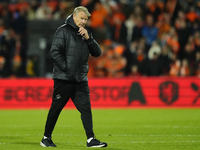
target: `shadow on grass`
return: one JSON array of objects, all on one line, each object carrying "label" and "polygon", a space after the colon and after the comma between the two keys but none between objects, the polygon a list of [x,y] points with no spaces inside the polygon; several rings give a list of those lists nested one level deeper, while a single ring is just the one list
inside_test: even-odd
[{"label": "shadow on grass", "polygon": [[25,145],[34,146],[40,146],[41,148],[40,143],[41,142],[13,142],[13,144]]},{"label": "shadow on grass", "polygon": [[[95,149],[99,149],[99,148],[89,148],[85,145],[87,144],[73,143],[68,142],[66,143],[59,143],[55,144],[57,145],[57,148],[65,149],[66,150],[66,149],[69,150],[67,149],[73,150],[71,149],[76,150],[84,150]],[[116,148],[109,146],[102,149],[108,150],[125,150],[127,149]],[[101,149],[103,148],[100,148]]]},{"label": "shadow on grass", "polygon": [[[8,144],[15,145],[17,148],[19,144],[22,149],[26,147],[28,147],[32,149],[35,149],[37,146],[37,149],[43,148],[41,147],[39,142],[12,142]],[[57,148],[56,146],[57,149],[73,150],[71,149],[76,150],[88,150],[88,148],[87,147],[82,145],[66,144],[57,144]],[[126,149],[117,148],[113,148],[108,146],[108,147],[102,149],[109,150],[124,150]],[[97,148],[91,148],[94,149],[99,149]]]},{"label": "shadow on grass", "polygon": [[18,139],[20,137],[14,136],[9,136],[5,135],[7,136],[0,136],[0,139],[4,140],[2,139],[11,140]]}]

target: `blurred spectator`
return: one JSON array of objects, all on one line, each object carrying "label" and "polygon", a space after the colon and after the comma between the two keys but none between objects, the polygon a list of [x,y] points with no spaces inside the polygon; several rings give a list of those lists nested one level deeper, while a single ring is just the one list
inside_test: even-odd
[{"label": "blurred spectator", "polygon": [[178,0],[166,0],[166,2],[165,11],[170,14],[171,18],[173,15],[178,2]]},{"label": "blurred spectator", "polygon": [[8,5],[7,3],[3,3],[0,9],[0,14],[2,22],[3,20],[3,25],[5,29],[7,29],[11,27],[12,25],[12,12],[9,10]]},{"label": "blurred spectator", "polygon": [[193,48],[191,43],[188,42],[185,47],[184,50],[183,54],[183,58],[187,60],[187,62],[188,60],[191,67],[194,63],[195,57],[195,53],[194,48]]},{"label": "blurred spectator", "polygon": [[163,13],[158,16],[158,21],[156,23],[156,27],[157,25],[159,32],[158,30],[158,35],[157,35],[159,39],[161,37],[163,33],[166,33],[170,31],[170,18],[169,14],[165,13]]},{"label": "blurred spectator", "polygon": [[27,12],[23,9],[19,11],[16,11],[15,14],[16,14],[14,20],[15,18],[14,22],[13,27],[16,33],[21,34],[23,37],[26,33],[27,29],[27,19],[25,13]]},{"label": "blurred spectator", "polygon": [[39,59],[37,55],[33,54],[34,55],[30,55],[27,61],[26,70],[28,76],[31,77],[39,77],[39,60],[37,59]]},{"label": "blurred spectator", "polygon": [[0,38],[1,38],[5,29],[3,19],[0,18]]},{"label": "blurred spectator", "polygon": [[145,8],[145,4],[140,0],[136,0],[134,1],[133,2],[133,6],[131,14],[132,14],[137,17],[141,17],[142,20],[146,19],[145,18],[146,13],[147,13]]},{"label": "blurred spectator", "polygon": [[194,7],[195,5],[196,7],[196,11],[199,16],[200,14],[200,1],[198,0],[196,0],[195,3]]},{"label": "blurred spectator", "polygon": [[108,12],[100,2],[97,2],[95,5],[94,9],[91,13],[90,21],[89,21],[91,28],[95,29],[93,30],[93,34],[95,38],[97,41],[101,41],[104,37],[105,39],[105,26],[104,21],[106,17],[108,14]]},{"label": "blurred spectator", "polygon": [[195,50],[195,51],[199,51],[200,53],[200,29],[199,31],[195,31],[194,36]]},{"label": "blurred spectator", "polygon": [[20,56],[19,55],[15,55],[12,61],[11,72],[10,78],[11,77],[12,78],[23,77],[24,75],[24,71],[21,69],[23,69],[22,66],[22,61]]},{"label": "blurred spectator", "polygon": [[196,52],[195,62],[194,67],[194,75],[200,77],[200,52]]},{"label": "blurred spectator", "polygon": [[179,10],[178,13],[178,15],[175,21],[175,24],[174,25],[176,29],[178,29],[183,28],[183,24],[184,26],[183,22],[186,23],[186,15],[184,11],[183,10]]},{"label": "blurred spectator", "polygon": [[[137,16],[136,16],[135,20],[135,24],[136,24],[133,29],[132,38],[132,40],[135,40],[142,39],[143,35],[142,37],[142,30],[144,23],[143,19],[141,18],[143,17]],[[144,41],[146,44],[145,40]]]},{"label": "blurred spectator", "polygon": [[132,66],[135,64],[136,50],[137,52],[138,42],[136,41],[132,41],[130,45],[126,47],[125,51],[124,51],[123,55],[126,59],[127,60],[127,64],[125,69],[125,73],[126,75],[130,74]]},{"label": "blurred spectator", "polygon": [[170,65],[169,75],[173,77],[179,76],[180,74],[180,69],[181,63],[179,59],[177,59],[177,57],[174,53],[172,56],[172,61]]},{"label": "blurred spectator", "polygon": [[169,13],[171,21],[171,23],[173,26],[176,18],[177,18],[178,12],[181,8],[182,8],[180,4],[180,0],[166,0],[165,9],[166,12]]},{"label": "blurred spectator", "polygon": [[162,13],[164,9],[164,5],[162,1],[160,0],[148,0],[146,1],[146,5],[147,11],[146,12],[147,14],[151,14],[152,15],[155,22],[157,22],[157,21],[159,14],[161,14]]},{"label": "blurred spectator", "polygon": [[167,34],[169,33],[163,32],[157,40],[158,44],[162,47],[168,45],[169,46],[167,43],[168,40],[170,36]]},{"label": "blurred spectator", "polygon": [[148,60],[146,68],[146,73],[144,73],[148,76],[158,76],[163,75],[162,62],[159,58],[159,53],[155,52],[153,54],[153,58]]},{"label": "blurred spectator", "polygon": [[159,56],[161,52],[161,48],[158,44],[158,43],[154,41],[152,44],[152,45],[149,50],[148,55],[148,59],[151,60],[154,58],[155,53]]},{"label": "blurred spectator", "polygon": [[162,47],[161,50],[160,58],[159,58],[161,61],[162,67],[163,75],[169,75],[170,66],[172,53],[170,49],[167,45],[166,45]]},{"label": "blurred spectator", "polygon": [[92,28],[96,29],[100,28],[101,29],[105,27],[104,24],[104,20],[108,14],[108,12],[103,6],[100,2],[98,2],[95,4],[94,11],[93,10],[92,15],[90,19],[91,19],[91,24],[90,24]]},{"label": "blurred spectator", "polygon": [[183,59],[181,64],[180,71],[180,76],[189,76],[191,71],[190,70],[189,63],[188,65],[188,60],[187,59]]},{"label": "blurred spectator", "polygon": [[166,37],[166,41],[167,43],[170,47],[174,54],[175,53],[177,56],[179,54],[180,48],[180,44],[178,40],[178,38],[179,40],[178,35],[174,27],[171,27],[169,32]]},{"label": "blurred spectator", "polygon": [[199,15],[195,12],[195,8],[193,5],[191,8],[190,6],[190,11],[186,14],[186,18],[191,22],[193,23],[195,21],[199,19]]},{"label": "blurred spectator", "polygon": [[72,11],[73,13],[74,6],[73,2],[68,2],[63,0],[59,2],[59,3],[54,11],[53,15],[53,19],[57,19],[55,20],[62,19],[66,19],[71,13]]},{"label": "blurred spectator", "polygon": [[143,46],[139,46],[139,44],[136,51],[136,56],[135,54],[132,62],[134,63],[131,65],[137,65],[138,67],[138,72],[143,75],[147,72],[145,72],[146,70],[145,71],[147,62],[148,57],[147,59],[147,54],[146,54]]},{"label": "blurred spectator", "polygon": [[52,14],[53,12],[52,8],[48,6],[46,1],[42,1],[42,2],[38,8],[35,13],[35,18],[39,20],[44,20],[51,19],[52,18]]},{"label": "blurred spectator", "polygon": [[127,75],[130,77],[137,77],[142,75],[138,72],[138,68],[137,65],[133,65],[131,68],[131,72]]},{"label": "blurred spectator", "polygon": [[0,78],[4,78],[9,76],[9,66],[6,66],[6,59],[2,56],[0,56]]},{"label": "blurred spectator", "polygon": [[181,16],[178,17],[176,21],[177,21],[178,25],[176,25],[176,29],[178,36],[178,41],[180,45],[180,48],[179,55],[182,60],[183,56],[182,58],[183,52],[183,50],[188,40],[189,34],[190,36],[190,31],[188,27],[187,26],[185,18],[185,14],[182,12],[180,12]]},{"label": "blurred spectator", "polygon": [[112,26],[111,24],[112,28],[112,40],[116,41],[117,42],[122,43],[123,39],[126,39],[126,35],[125,37],[124,34],[121,34],[125,31],[121,31],[122,23],[123,22],[125,21],[125,15],[122,13],[120,8],[118,7],[119,8],[115,8],[113,9],[112,22]]},{"label": "blurred spectator", "polygon": [[37,0],[31,0],[27,9],[27,13],[26,11],[27,15],[27,20],[34,20],[35,19],[35,15],[37,8],[38,10],[39,4]]},{"label": "blurred spectator", "polygon": [[124,47],[121,45],[116,46],[113,50],[109,50],[109,54],[110,53],[107,58],[107,60],[105,64],[106,74],[106,76],[111,77],[123,77],[125,76],[124,71],[126,64],[127,63],[125,58],[122,56],[123,50],[124,52]]},{"label": "blurred spectator", "polygon": [[[46,0],[46,2],[49,8],[50,7],[52,11],[53,13],[56,9],[58,5],[58,1],[54,0]],[[63,0],[61,0],[60,2],[61,4]]]},{"label": "blurred spectator", "polygon": [[[112,51],[113,46],[113,42],[111,40],[107,39],[105,40],[104,40],[101,46],[102,52],[101,56],[97,59],[96,63],[96,67],[91,67],[94,68],[95,72],[94,76],[97,77],[105,77],[107,72],[106,71],[105,65],[107,60],[108,59],[110,55],[110,51]],[[90,60],[89,61],[90,63]]]},{"label": "blurred spectator", "polygon": [[15,53],[15,34],[14,30],[10,28],[10,29],[4,31],[1,39],[0,51],[0,55],[4,56],[4,57],[8,63],[12,61],[11,60]]},{"label": "blurred spectator", "polygon": [[138,39],[138,48],[144,49],[143,50],[143,51],[147,56],[147,54],[149,50],[149,48],[147,44],[146,45],[146,41],[145,37],[142,37]]},{"label": "blurred spectator", "polygon": [[89,77],[87,78],[91,78],[96,76],[97,74],[96,69],[97,63],[97,59],[94,58],[96,57],[89,56],[88,64],[89,66],[89,71],[87,76]]},{"label": "blurred spectator", "polygon": [[148,46],[149,47],[151,46],[152,42],[156,40],[157,39],[158,29],[154,24],[153,16],[151,15],[147,15],[146,18],[146,23],[143,28],[142,30],[142,34],[146,39],[146,43]]},{"label": "blurred spectator", "polygon": [[[89,12],[93,12],[95,5],[97,2],[100,2],[100,0],[79,0],[81,1],[79,5],[77,6],[81,5],[87,7],[87,8]],[[103,1],[105,0],[101,0],[101,3],[105,2]],[[73,1],[75,0],[71,0]],[[106,0],[106,1],[107,1],[108,0]],[[111,1],[112,0],[110,0],[110,1]]]},{"label": "blurred spectator", "polygon": [[125,68],[125,73],[126,75],[130,74],[132,66],[135,65],[137,66],[139,74],[143,75],[144,73],[145,75],[145,68],[147,60],[147,56],[145,42],[144,38],[142,38],[135,41],[132,41],[131,43],[126,49],[123,54],[127,61],[126,70]]},{"label": "blurred spectator", "polygon": [[121,24],[121,26],[120,31],[117,32],[120,32],[119,39],[120,43],[124,44],[125,45],[130,45],[128,44],[132,41],[132,37],[135,25],[136,25],[134,20],[135,20],[134,16],[132,15],[130,15],[128,19],[124,22]]},{"label": "blurred spectator", "polygon": [[197,0],[186,0],[182,1],[179,1],[180,4],[182,9],[186,12],[189,12],[191,8],[195,6],[195,1]]},{"label": "blurred spectator", "polygon": [[191,46],[192,51],[195,51],[195,40],[194,35],[191,34],[188,38],[188,42]]},{"label": "blurred spectator", "polygon": [[121,43],[125,45],[125,46],[129,46],[131,42],[132,41],[140,39],[142,36],[142,32],[143,22],[141,17],[136,16],[132,14],[131,14],[125,22],[122,22],[120,30],[119,41]]},{"label": "blurred spectator", "polygon": [[[103,53],[100,57],[100,59],[98,59],[96,67],[96,76],[101,77],[121,77],[125,76],[125,72],[124,70],[127,64],[127,62],[125,58],[122,55],[124,51],[124,46],[122,45],[118,45],[113,48],[113,45],[109,45],[111,44],[107,45],[103,51]],[[108,42],[107,40],[106,42]]]},{"label": "blurred spectator", "polygon": [[29,4],[27,0],[19,0],[17,1],[19,2],[15,3],[16,7],[16,11],[17,9],[19,12],[24,11],[26,14],[27,9],[28,11],[29,5]]}]

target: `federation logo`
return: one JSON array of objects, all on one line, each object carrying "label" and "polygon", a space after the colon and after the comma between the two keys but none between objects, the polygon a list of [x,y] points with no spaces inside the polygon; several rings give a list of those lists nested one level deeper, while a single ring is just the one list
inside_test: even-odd
[{"label": "federation logo", "polygon": [[170,105],[177,100],[179,95],[178,92],[179,87],[177,83],[169,81],[165,82],[164,81],[161,85],[160,83],[159,90],[160,90],[159,93],[160,91],[159,95],[160,99],[168,105]]}]

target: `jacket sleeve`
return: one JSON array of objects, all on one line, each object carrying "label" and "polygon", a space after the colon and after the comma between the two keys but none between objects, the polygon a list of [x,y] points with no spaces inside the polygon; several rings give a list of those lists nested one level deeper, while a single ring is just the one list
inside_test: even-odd
[{"label": "jacket sleeve", "polygon": [[91,55],[95,57],[97,57],[101,55],[101,49],[99,45],[93,37],[91,33],[89,33],[89,37],[90,37],[87,41],[87,42],[89,49]]},{"label": "jacket sleeve", "polygon": [[65,54],[65,39],[64,30],[62,28],[58,28],[54,36],[54,37],[51,47],[50,51],[50,55],[54,62],[56,66],[58,66],[62,71],[66,71],[67,66]]}]

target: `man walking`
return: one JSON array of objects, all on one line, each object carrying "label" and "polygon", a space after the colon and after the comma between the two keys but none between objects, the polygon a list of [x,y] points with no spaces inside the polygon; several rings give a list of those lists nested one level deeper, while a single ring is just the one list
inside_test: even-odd
[{"label": "man walking", "polygon": [[54,37],[50,51],[50,54],[54,62],[54,66],[52,75],[54,82],[54,87],[51,107],[50,107],[46,122],[44,136],[40,144],[43,147],[56,147],[51,138],[52,133],[60,113],[71,97],[74,104],[77,109],[81,114],[81,119],[86,133],[87,139],[87,147],[106,147],[107,143],[95,139],[95,135],[93,131],[92,113],[91,110],[90,97],[87,74],[88,72],[88,59],[90,54],[95,57],[101,56],[101,49],[98,43],[96,42],[91,33],[84,28],[86,24],[88,19],[91,15],[85,7],[80,6],[75,8],[73,13],[66,19],[65,24],[59,27],[55,33]]}]

